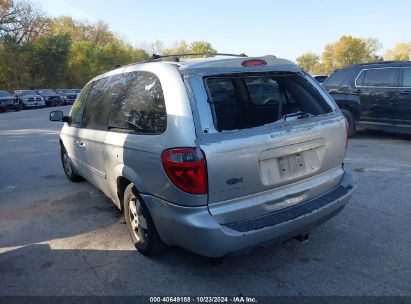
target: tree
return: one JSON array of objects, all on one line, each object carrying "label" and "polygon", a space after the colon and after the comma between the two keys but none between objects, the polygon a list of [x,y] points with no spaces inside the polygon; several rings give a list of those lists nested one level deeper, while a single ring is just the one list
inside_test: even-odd
[{"label": "tree", "polygon": [[47,24],[47,20],[42,12],[34,8],[30,3],[23,1],[4,0],[0,0],[0,38],[8,37],[12,37],[19,43],[33,40],[45,30]]},{"label": "tree", "polygon": [[317,65],[319,63],[320,59],[318,55],[312,52],[308,52],[296,58],[296,61],[299,66],[306,71],[310,73],[312,72],[313,67]]},{"label": "tree", "polygon": [[385,52],[384,57],[385,60],[403,61],[407,61],[410,60],[411,54],[411,42],[409,43],[397,43],[393,49],[390,49]]},{"label": "tree", "polygon": [[69,54],[72,40],[69,34],[60,34],[58,35],[42,37],[35,41],[33,51],[31,52],[32,60],[30,64],[32,69],[33,83],[37,86],[43,86],[47,88],[52,87],[59,87],[64,80],[64,75],[68,65]]},{"label": "tree", "polygon": [[[196,53],[216,53],[217,51],[212,47],[211,43],[204,41],[193,41],[189,46],[185,40],[179,40],[181,41],[177,41],[173,42],[173,44],[171,48],[164,49],[162,53],[162,54],[167,55],[179,54]],[[192,57],[199,57],[197,56],[189,56]]]},{"label": "tree", "polygon": [[378,40],[373,38],[369,38],[365,39],[361,38],[357,38],[350,36],[342,36],[337,42],[326,45],[322,55],[322,60],[326,72],[328,73],[332,72],[335,68],[343,68],[353,64],[376,61],[381,59],[375,53],[380,47]]},{"label": "tree", "polygon": [[178,41],[174,41],[171,47],[169,48],[164,49],[162,53],[163,55],[167,55],[180,54],[189,53],[189,46],[185,40],[182,40]]},{"label": "tree", "polygon": [[211,43],[204,41],[193,41],[190,46],[189,51],[191,53],[216,53],[217,51],[212,47]]},{"label": "tree", "polygon": [[140,43],[139,48],[140,49],[151,55],[156,54],[162,54],[164,50],[164,43],[161,41],[157,40],[153,42],[144,42]]}]

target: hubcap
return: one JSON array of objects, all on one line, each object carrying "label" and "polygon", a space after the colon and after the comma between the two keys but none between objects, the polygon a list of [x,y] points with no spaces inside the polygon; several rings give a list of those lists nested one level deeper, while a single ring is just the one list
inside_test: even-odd
[{"label": "hubcap", "polygon": [[139,200],[136,197],[132,196],[129,200],[129,214],[128,214],[132,232],[137,240],[142,243],[144,243],[147,237],[147,222],[144,216],[142,207]]}]

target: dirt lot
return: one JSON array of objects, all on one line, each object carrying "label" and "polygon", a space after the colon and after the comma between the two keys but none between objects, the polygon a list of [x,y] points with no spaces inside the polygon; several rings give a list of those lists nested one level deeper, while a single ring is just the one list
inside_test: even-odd
[{"label": "dirt lot", "polygon": [[[211,265],[207,259],[174,247],[154,259],[145,258],[133,249],[120,212],[97,189],[85,182],[74,184],[66,179],[60,164],[58,138],[61,124],[48,122],[48,109],[0,113],[0,295],[237,295],[398,295],[411,295],[411,199],[411,137],[363,131],[350,141],[346,162],[347,167],[358,172],[359,180],[358,188],[350,204],[336,217],[312,231],[310,243],[300,244],[296,241],[258,249],[247,255],[226,261],[220,265]],[[67,114],[69,107],[62,107]]]}]

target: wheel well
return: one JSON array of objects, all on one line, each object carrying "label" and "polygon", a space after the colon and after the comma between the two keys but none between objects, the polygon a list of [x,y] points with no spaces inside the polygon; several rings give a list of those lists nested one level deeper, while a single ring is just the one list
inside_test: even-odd
[{"label": "wheel well", "polygon": [[131,182],[127,178],[123,177],[119,177],[117,180],[117,195],[119,199],[121,208],[122,211],[124,209],[123,202],[124,192],[127,187]]},{"label": "wheel well", "polygon": [[349,111],[353,116],[354,121],[358,121],[360,117],[360,113],[355,109],[352,107],[348,106],[344,104],[339,104],[340,109],[343,109]]}]

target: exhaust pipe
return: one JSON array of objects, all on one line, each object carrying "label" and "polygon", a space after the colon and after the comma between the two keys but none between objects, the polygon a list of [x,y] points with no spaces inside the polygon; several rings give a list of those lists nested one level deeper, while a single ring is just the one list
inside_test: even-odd
[{"label": "exhaust pipe", "polygon": [[301,243],[305,243],[309,241],[309,233],[307,232],[308,233],[304,233],[299,235],[294,238]]}]

